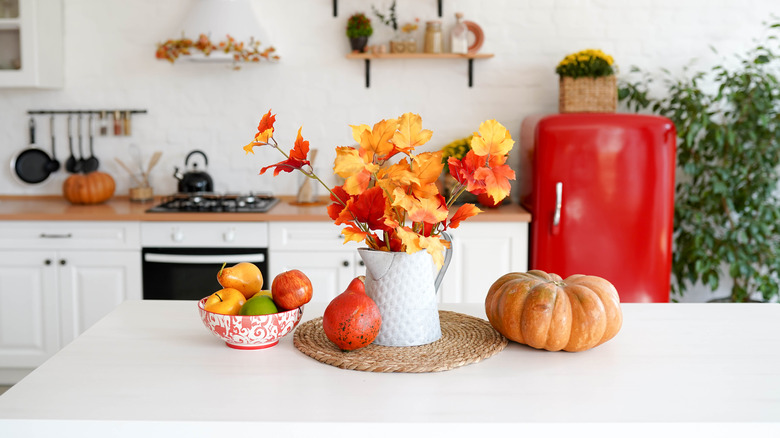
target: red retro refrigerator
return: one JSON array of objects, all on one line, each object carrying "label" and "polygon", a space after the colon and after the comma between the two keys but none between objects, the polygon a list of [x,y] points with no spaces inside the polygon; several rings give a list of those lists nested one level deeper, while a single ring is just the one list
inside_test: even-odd
[{"label": "red retro refrigerator", "polygon": [[583,113],[550,115],[536,120],[532,150],[523,152],[531,162],[530,188],[523,200],[532,213],[530,244],[530,268],[556,273],[564,277],[574,274],[596,275],[609,280],[617,289],[622,302],[669,302],[672,243],[676,133],[673,123],[668,119],[656,116],[631,114]]}]

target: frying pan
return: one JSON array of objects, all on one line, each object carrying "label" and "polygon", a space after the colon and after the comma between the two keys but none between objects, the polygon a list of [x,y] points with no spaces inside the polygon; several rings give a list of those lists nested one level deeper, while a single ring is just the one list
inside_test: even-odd
[{"label": "frying pan", "polygon": [[[24,150],[12,160],[12,168],[19,179],[23,182],[30,184],[37,184],[42,182],[47,179],[51,172],[47,170],[46,166],[50,162],[50,158],[47,153],[40,149],[33,147]],[[29,123],[30,146],[35,146],[35,120],[31,117]]]}]

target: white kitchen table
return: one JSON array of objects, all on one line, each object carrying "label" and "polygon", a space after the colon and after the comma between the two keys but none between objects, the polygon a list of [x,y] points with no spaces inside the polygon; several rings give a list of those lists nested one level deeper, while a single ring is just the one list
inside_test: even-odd
[{"label": "white kitchen table", "polygon": [[[623,304],[624,326],[614,339],[592,350],[576,353],[539,351],[513,342],[503,351],[487,360],[448,371],[422,374],[378,373],[344,370],[318,362],[295,349],[291,333],[273,349],[244,351],[228,348],[201,324],[195,301],[126,301],[0,397],[0,437],[32,436],[206,436],[245,432],[268,437],[307,436],[489,436],[496,433],[592,436],[780,436],[780,304]],[[442,309],[486,317],[482,305],[441,305]],[[321,316],[325,305],[308,304],[303,320]]]}]

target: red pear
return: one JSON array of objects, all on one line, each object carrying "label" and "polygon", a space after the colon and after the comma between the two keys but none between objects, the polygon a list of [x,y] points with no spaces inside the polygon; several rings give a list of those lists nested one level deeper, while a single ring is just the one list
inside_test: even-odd
[{"label": "red pear", "polygon": [[326,308],[323,317],[323,328],[327,337],[342,350],[350,351],[367,346],[374,341],[378,334],[381,326],[381,315],[376,304],[365,292],[364,280],[362,276],[353,279],[345,291],[333,299]]}]

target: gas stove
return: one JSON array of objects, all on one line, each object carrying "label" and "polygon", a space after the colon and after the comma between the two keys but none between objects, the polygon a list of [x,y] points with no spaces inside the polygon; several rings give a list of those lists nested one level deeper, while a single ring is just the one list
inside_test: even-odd
[{"label": "gas stove", "polygon": [[160,212],[234,212],[263,213],[268,211],[280,200],[269,194],[256,194],[250,193],[245,195],[239,194],[219,194],[211,192],[194,192],[192,193],[177,193],[163,198],[162,203],[147,210],[151,213]]}]

